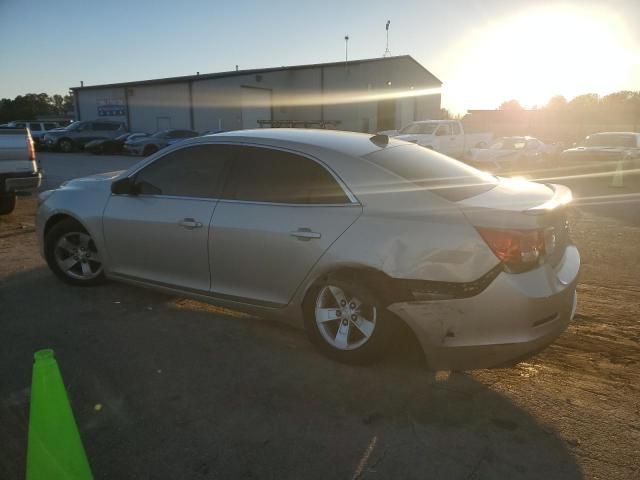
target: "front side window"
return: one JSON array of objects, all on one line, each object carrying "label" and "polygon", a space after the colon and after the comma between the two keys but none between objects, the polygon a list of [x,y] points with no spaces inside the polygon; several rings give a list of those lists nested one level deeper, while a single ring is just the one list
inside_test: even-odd
[{"label": "front side window", "polygon": [[30,130],[33,131],[41,131],[42,129],[42,127],[40,123],[30,123],[29,126]]},{"label": "front side window", "polygon": [[438,129],[436,135],[439,136],[450,136],[451,134],[451,129],[449,125],[441,125]]},{"label": "front side window", "polygon": [[50,130],[58,127],[57,126],[55,123],[45,123],[44,125],[44,129],[46,130]]},{"label": "front side window", "polygon": [[167,154],[141,170],[135,177],[135,181],[139,186],[139,194],[176,196],[202,198],[218,198],[225,166],[227,161],[233,153],[230,147],[222,145],[197,145],[176,150]]},{"label": "front side window", "polygon": [[276,203],[301,204],[342,204],[349,203],[349,199],[334,177],[321,165],[308,158],[288,152],[256,147],[238,147],[238,155],[234,158],[232,173],[224,192],[224,198],[236,200]]}]

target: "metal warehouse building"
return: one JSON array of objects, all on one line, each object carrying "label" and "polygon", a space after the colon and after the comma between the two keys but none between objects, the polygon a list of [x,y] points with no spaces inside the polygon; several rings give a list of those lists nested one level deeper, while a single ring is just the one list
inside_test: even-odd
[{"label": "metal warehouse building", "polygon": [[437,118],[440,112],[440,88],[443,83],[409,55],[343,62],[235,71],[113,84],[71,88],[75,97],[76,120],[110,119],[124,121],[131,131],[151,132],[168,128],[192,129],[201,132],[211,130],[232,130],[274,125],[287,125],[289,121],[308,126],[327,124],[338,129],[368,132],[398,128],[416,119]]}]

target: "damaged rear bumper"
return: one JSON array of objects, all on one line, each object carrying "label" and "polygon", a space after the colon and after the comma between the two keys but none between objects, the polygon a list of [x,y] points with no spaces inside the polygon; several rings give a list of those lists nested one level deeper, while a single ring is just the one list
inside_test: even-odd
[{"label": "damaged rear bumper", "polygon": [[580,263],[580,258],[577,248],[572,245],[567,247],[564,255],[556,266],[544,265],[525,273],[516,274],[500,273],[490,285],[475,297],[448,300],[393,303],[388,309],[404,320],[414,331],[426,355],[430,368],[437,370],[465,370],[495,367],[518,360],[535,353],[554,341],[567,327],[575,312],[576,304],[576,287]]}]

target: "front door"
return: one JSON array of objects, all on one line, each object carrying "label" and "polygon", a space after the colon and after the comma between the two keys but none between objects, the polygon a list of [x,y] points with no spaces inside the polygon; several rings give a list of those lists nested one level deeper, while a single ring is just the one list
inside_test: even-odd
[{"label": "front door", "polygon": [[210,255],[213,294],[236,301],[275,306],[287,305],[304,278],[326,250],[357,218],[362,210],[360,205],[354,202],[325,166],[309,158],[285,151],[256,147],[242,147],[234,161],[227,186],[213,216],[210,240]]},{"label": "front door", "polygon": [[110,273],[170,286],[176,286],[208,293],[210,286],[208,243],[210,221],[215,210],[227,159],[227,149],[221,145],[196,145],[173,150],[143,168],[132,177],[140,193],[133,195],[112,195],[104,212],[103,226]]}]

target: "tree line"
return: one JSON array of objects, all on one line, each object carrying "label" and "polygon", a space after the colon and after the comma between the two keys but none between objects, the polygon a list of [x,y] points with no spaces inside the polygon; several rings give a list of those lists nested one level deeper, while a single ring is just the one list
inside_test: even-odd
[{"label": "tree line", "polygon": [[[592,93],[577,96],[569,101],[563,96],[559,95],[552,97],[546,105],[533,107],[532,111],[538,111],[552,117],[558,121],[598,123],[636,124],[640,122],[640,91],[629,91],[625,90],[602,96]],[[504,102],[499,106],[499,110],[516,112],[525,110],[516,99],[512,99]]]},{"label": "tree line", "polygon": [[35,120],[38,116],[53,115],[63,117],[73,113],[73,99],[71,95],[64,95],[55,94],[51,96],[45,93],[30,93],[23,95],[19,95],[12,99],[4,98],[0,99],[0,123],[4,123],[15,120]]}]

